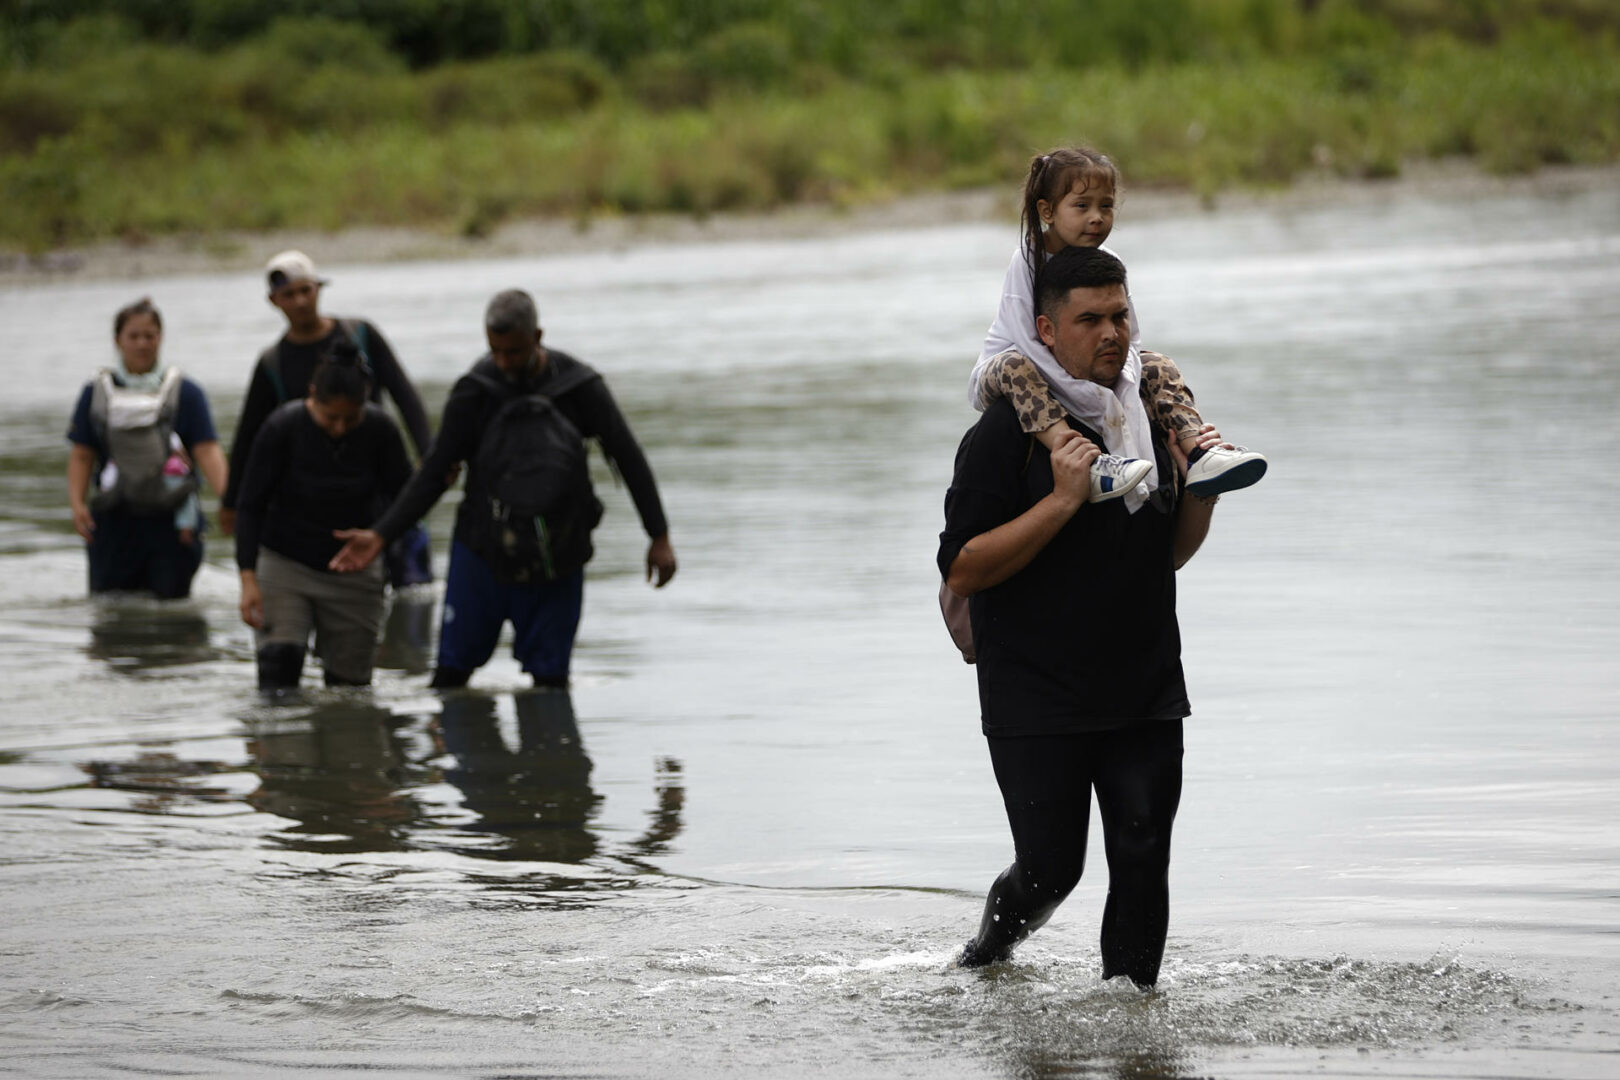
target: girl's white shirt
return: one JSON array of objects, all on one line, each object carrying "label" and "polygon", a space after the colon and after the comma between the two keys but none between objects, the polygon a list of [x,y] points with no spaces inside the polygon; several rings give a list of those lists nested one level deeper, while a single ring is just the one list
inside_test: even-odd
[{"label": "girl's white shirt", "polygon": [[1076,417],[1103,435],[1107,452],[1121,457],[1141,459],[1155,465],[1141,485],[1123,497],[1128,509],[1134,514],[1159,482],[1148,417],[1139,392],[1142,375],[1139,322],[1127,289],[1131,337],[1126,362],[1116,386],[1112,389],[1070,375],[1064,371],[1036,331],[1033,295],[1033,273],[1024,244],[1018,245],[1004,279],[1000,304],[970,378],[969,402],[982,412],[979,388],[989,360],[1007,349],[1014,349],[1034,362],[1059,402]]}]

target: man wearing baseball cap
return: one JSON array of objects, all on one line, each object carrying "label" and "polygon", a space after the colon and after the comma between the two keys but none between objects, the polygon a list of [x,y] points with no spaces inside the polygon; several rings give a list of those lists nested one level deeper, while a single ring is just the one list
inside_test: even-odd
[{"label": "man wearing baseball cap", "polygon": [[[320,293],[327,280],[320,275],[312,259],[302,251],[288,250],[273,256],[266,265],[268,300],[285,316],[287,328],[279,340],[264,350],[254,368],[231,448],[229,485],[221,500],[220,523],[226,533],[232,532],[238,491],[256,435],[267,417],[283,402],[303,397],[316,364],[340,339],[355,343],[372,372],[373,400],[380,402],[383,390],[391,397],[419,456],[425,456],[432,441],[427,415],[418,393],[381,332],[367,319],[324,316],[319,309]],[[402,537],[390,551],[389,566],[391,582],[397,587],[432,580],[426,530],[419,525]]]}]

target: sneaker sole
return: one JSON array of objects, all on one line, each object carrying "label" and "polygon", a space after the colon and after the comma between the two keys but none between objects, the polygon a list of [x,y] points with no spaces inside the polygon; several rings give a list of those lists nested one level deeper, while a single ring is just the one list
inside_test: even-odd
[{"label": "sneaker sole", "polygon": [[1122,487],[1098,494],[1094,490],[1089,499],[1089,503],[1096,504],[1103,503],[1121,498],[1130,490]]},{"label": "sneaker sole", "polygon": [[1233,467],[1213,478],[1187,484],[1187,491],[1202,496],[1212,496],[1254,485],[1263,477],[1267,470],[1267,461],[1262,457]]}]

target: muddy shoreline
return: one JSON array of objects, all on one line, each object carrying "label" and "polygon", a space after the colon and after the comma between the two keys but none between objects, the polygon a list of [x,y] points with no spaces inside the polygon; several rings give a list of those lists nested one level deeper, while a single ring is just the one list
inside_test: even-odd
[{"label": "muddy shoreline", "polygon": [[[531,256],[644,247],[817,236],[973,222],[1016,221],[1018,211],[1016,192],[1009,188],[921,194],[846,208],[804,204],[767,213],[718,214],[702,218],[682,215],[601,215],[586,219],[532,219],[505,223],[484,238],[469,238],[425,227],[359,227],[337,231],[285,230],[164,237],[141,243],[111,242],[61,249],[37,256],[0,250],[0,288],[64,281],[136,281],[205,273],[243,272],[259,268],[273,253],[293,247],[312,252],[322,265]],[[1620,165],[1549,167],[1527,176],[1491,176],[1464,160],[1410,164],[1400,177],[1384,180],[1350,180],[1324,175],[1306,176],[1283,190],[1232,190],[1207,200],[1188,192],[1130,188],[1126,193],[1131,217],[1139,220],[1262,207],[1293,210],[1336,203],[1364,203],[1399,197],[1466,199],[1507,194],[1559,194],[1620,187]]]}]

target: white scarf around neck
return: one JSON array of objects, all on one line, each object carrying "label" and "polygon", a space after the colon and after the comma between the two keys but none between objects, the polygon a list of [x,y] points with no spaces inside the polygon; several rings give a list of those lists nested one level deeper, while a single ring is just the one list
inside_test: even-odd
[{"label": "white scarf around neck", "polygon": [[1126,360],[1115,386],[1111,388],[1070,375],[1061,366],[1048,348],[1032,349],[1029,359],[1037,366],[1057,399],[1071,414],[1101,435],[1107,452],[1121,457],[1142,459],[1154,466],[1145,480],[1122,498],[1129,512],[1134,514],[1144,504],[1159,481],[1150,423],[1140,395],[1142,368],[1139,345],[1133,341],[1128,348]]},{"label": "white scarf around neck", "polygon": [[154,392],[161,387],[166,368],[160,355],[148,372],[136,374],[129,371],[121,354],[116,354],[116,362],[112,369],[121,384],[128,388],[146,392]]}]

